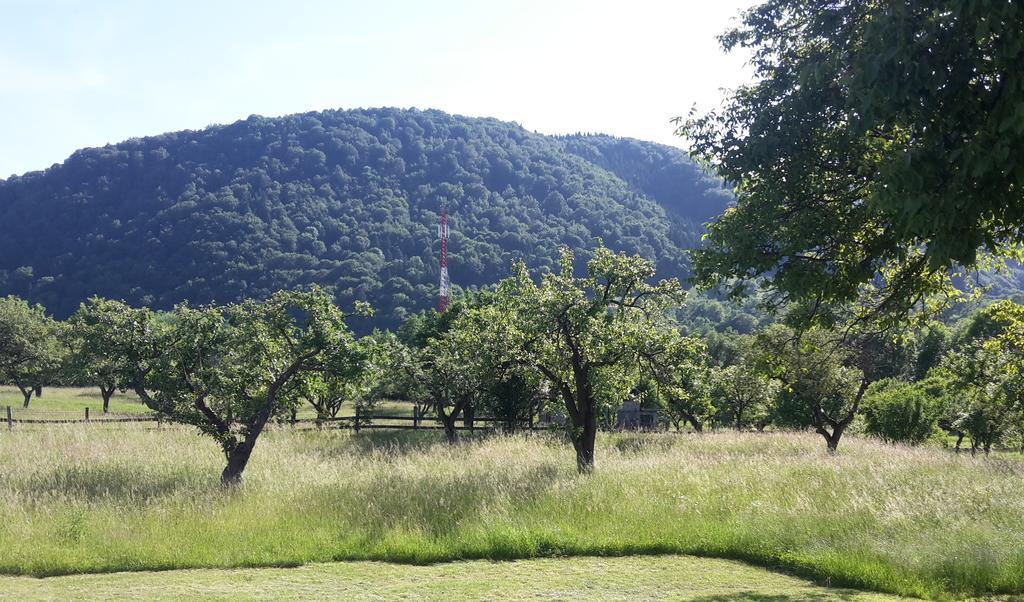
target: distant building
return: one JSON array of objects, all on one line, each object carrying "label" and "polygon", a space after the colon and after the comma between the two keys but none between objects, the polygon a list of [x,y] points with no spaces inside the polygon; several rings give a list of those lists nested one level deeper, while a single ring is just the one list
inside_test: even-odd
[{"label": "distant building", "polygon": [[655,409],[644,409],[640,404],[633,400],[626,400],[618,411],[616,426],[619,429],[630,430],[656,430],[658,423],[658,411]]}]

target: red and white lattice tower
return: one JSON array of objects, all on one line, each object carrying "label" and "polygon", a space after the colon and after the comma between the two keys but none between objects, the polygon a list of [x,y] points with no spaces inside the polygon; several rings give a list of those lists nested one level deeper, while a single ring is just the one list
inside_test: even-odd
[{"label": "red and white lattice tower", "polygon": [[448,272],[447,249],[447,244],[449,233],[448,218],[447,209],[442,209],[438,231],[441,244],[440,259],[440,281],[438,310],[441,314],[445,311],[449,300],[450,286],[450,282]]}]

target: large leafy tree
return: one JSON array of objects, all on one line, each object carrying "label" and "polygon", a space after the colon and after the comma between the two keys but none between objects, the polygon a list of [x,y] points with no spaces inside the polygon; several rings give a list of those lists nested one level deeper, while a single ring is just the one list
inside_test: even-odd
[{"label": "large leafy tree", "polygon": [[712,374],[705,344],[694,337],[681,335],[675,328],[663,328],[653,336],[646,337],[638,353],[640,366],[666,414],[678,431],[685,420],[696,432],[702,432],[708,419],[713,415],[714,409],[710,396],[712,381]]},{"label": "large leafy tree", "polygon": [[760,370],[750,360],[714,370],[711,396],[717,412],[717,420],[724,424],[731,424],[737,431],[752,426],[762,431],[772,417],[772,405],[778,393],[778,382]]},{"label": "large leafy tree", "polygon": [[112,388],[136,393],[143,401],[149,397],[144,384],[166,342],[170,325],[169,316],[144,308],[133,307],[121,301],[93,297],[81,305],[69,321],[72,351],[65,368],[77,378],[87,378],[102,389],[105,410]]},{"label": "large leafy tree", "polygon": [[738,203],[710,226],[706,247],[695,255],[697,280],[706,284],[765,275],[776,302],[806,298],[828,303],[868,299],[861,317],[888,316],[895,321],[936,293],[950,294],[948,274],[958,266],[977,266],[985,253],[1009,253],[1024,240],[1024,155],[1016,151],[1024,146],[1024,5],[1000,0],[953,0],[892,2],[853,0],[767,0],[745,13],[739,25],[720,38],[725,50],[748,49],[756,79],[732,92],[720,110],[686,119],[679,132],[690,139],[693,153],[735,186]]},{"label": "large leafy tree", "polygon": [[390,371],[405,396],[419,407],[432,409],[443,426],[448,443],[454,444],[458,441],[457,421],[472,415],[475,405],[481,400],[486,388],[485,380],[490,377],[486,370],[475,370],[483,358],[477,347],[476,330],[471,322],[464,318],[467,307],[479,303],[477,298],[458,297],[443,314],[431,309],[411,316],[387,345],[391,366]]},{"label": "large leafy tree", "polygon": [[469,367],[476,351],[471,347],[462,345],[451,329],[428,339],[422,348],[405,344],[395,339],[390,346],[391,371],[395,379],[400,380],[406,396],[419,407],[432,409],[443,426],[448,443],[455,444],[458,440],[457,421],[469,413],[482,394],[483,388]]},{"label": "large leafy tree", "polygon": [[352,335],[345,321],[349,316],[335,306],[327,292],[315,289],[302,292],[278,292],[265,301],[250,301],[224,306],[192,307],[180,304],[169,315],[168,324],[156,341],[156,352],[146,359],[134,387],[149,407],[177,422],[194,425],[219,443],[228,462],[220,479],[225,486],[239,483],[257,441],[270,419],[299,404],[305,377],[356,377],[367,359],[364,348]]},{"label": "large leafy tree", "polygon": [[128,389],[131,382],[118,378],[132,368],[123,364],[131,359],[119,351],[118,344],[132,335],[133,329],[122,319],[135,311],[119,302],[93,297],[81,305],[67,322],[67,340],[70,353],[65,362],[65,371],[68,377],[79,383],[88,383],[98,387],[101,393],[104,413],[109,412],[109,402],[116,389]]},{"label": "large leafy tree", "polygon": [[862,409],[865,420],[865,431],[889,442],[915,445],[925,442],[936,432],[938,424],[946,408],[946,395],[936,394],[928,382],[914,383],[891,379],[874,382],[866,393]]},{"label": "large leafy tree", "polygon": [[485,326],[479,347],[487,355],[529,370],[549,382],[564,406],[579,471],[586,474],[594,468],[594,449],[600,411],[620,404],[639,380],[639,355],[659,333],[667,306],[680,302],[683,292],[675,279],[652,282],[655,271],[651,262],[641,257],[616,253],[602,246],[595,251],[582,276],[574,275],[574,254],[567,248],[562,250],[559,271],[544,274],[538,282],[534,281],[522,263],[514,265],[513,275],[500,283],[492,302],[476,312]]},{"label": "large leafy tree", "polygon": [[774,418],[781,426],[798,427],[811,427],[824,438],[828,452],[835,453],[843,435],[856,418],[865,393],[873,382],[900,374],[907,370],[907,355],[901,340],[885,332],[826,328],[815,326],[805,329],[797,329],[777,323],[759,335],[761,369],[782,383]]},{"label": "large leafy tree", "polygon": [[952,406],[955,415],[948,418],[948,431],[965,434],[971,439],[972,451],[981,448],[988,454],[994,444],[999,444],[1013,427],[1019,424],[1024,414],[1024,307],[1006,300],[986,308],[974,321],[988,323],[990,336],[968,339],[963,346],[947,355],[942,366],[957,400]]},{"label": "large leafy tree", "polygon": [[49,383],[56,376],[64,354],[64,347],[61,341],[60,324],[47,315],[44,308],[39,305],[31,305],[24,300],[13,296],[0,298],[0,382],[16,385],[23,395],[25,408],[29,406],[33,392],[36,388]]}]

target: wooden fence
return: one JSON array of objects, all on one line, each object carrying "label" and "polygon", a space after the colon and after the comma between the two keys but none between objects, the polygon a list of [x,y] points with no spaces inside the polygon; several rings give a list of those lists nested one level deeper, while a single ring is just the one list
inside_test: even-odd
[{"label": "wooden fence", "polygon": [[[430,413],[414,407],[413,416],[377,414],[357,408],[354,416],[315,418],[300,418],[279,420],[278,424],[297,426],[312,426],[323,428],[351,429],[356,432],[366,429],[415,430],[443,430],[444,426],[438,418]],[[121,414],[101,414],[97,416],[90,416],[90,408],[84,408],[84,418],[72,418],[69,412],[48,412],[32,411],[29,418],[17,417],[13,406],[6,406],[6,423],[9,430],[17,424],[87,424],[134,423],[155,423],[159,426],[164,420],[152,414],[129,415]],[[498,419],[485,416],[476,416],[471,420],[458,419],[455,426],[459,430],[493,430],[502,422]],[[528,423],[519,425],[519,429],[533,431],[549,429],[551,425],[537,424],[532,418]]]}]

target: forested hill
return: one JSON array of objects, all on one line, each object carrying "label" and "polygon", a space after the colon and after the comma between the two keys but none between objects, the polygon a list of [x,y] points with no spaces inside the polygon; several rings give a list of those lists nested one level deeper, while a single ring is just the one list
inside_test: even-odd
[{"label": "forested hill", "polygon": [[687,276],[684,249],[698,245],[701,222],[723,210],[730,196],[674,148],[634,140],[585,135],[553,137],[529,132],[517,124],[420,110],[376,109],[309,113],[277,118],[252,117],[230,125],[167,134],[77,151],[61,165],[0,182],[0,294],[16,294],[44,304],[59,317],[74,311],[80,301],[93,294],[164,308],[186,299],[194,303],[225,302],[316,282],[332,289],[342,304],[367,299],[378,311],[373,325],[394,326],[410,312],[435,305],[439,245],[435,228],[442,205],[451,213],[450,274],[456,287],[488,285],[508,273],[512,260],[523,258],[532,267],[554,266],[560,244],[589,250],[598,236],[609,246],[655,258],[662,276]]}]

